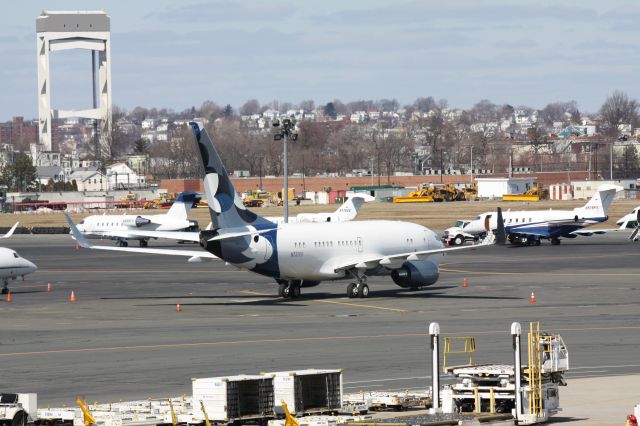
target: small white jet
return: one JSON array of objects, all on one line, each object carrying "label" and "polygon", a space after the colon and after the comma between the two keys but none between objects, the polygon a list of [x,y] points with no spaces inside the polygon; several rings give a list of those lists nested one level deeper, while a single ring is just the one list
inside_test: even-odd
[{"label": "small white jet", "polygon": [[94,215],[87,217],[77,225],[78,230],[87,238],[111,239],[116,240],[119,246],[124,247],[128,246],[127,240],[138,240],[141,247],[147,247],[150,237],[136,234],[136,230],[155,231],[177,231],[197,227],[197,222],[188,219],[188,214],[196,199],[196,192],[186,191],[178,196],[169,210],[166,214],[148,215]]},{"label": "small white jet", "polygon": [[[192,251],[94,246],[86,241],[67,215],[73,236],[85,248],[186,256],[192,261],[219,258],[232,265],[274,279],[279,285],[279,295],[286,298],[298,298],[301,287],[315,286],[324,281],[351,279],[347,289],[348,297],[369,297],[368,276],[390,276],[394,283],[403,288],[415,289],[434,284],[439,278],[438,261],[448,252],[475,248],[473,246],[446,248],[433,231],[420,225],[408,222],[373,220],[368,221],[276,224],[246,209],[236,192],[220,157],[206,131],[196,123],[191,123],[205,174],[204,185],[213,226],[211,230],[203,230],[198,234],[183,232],[165,233],[167,238],[196,241],[207,251]],[[483,243],[486,247],[495,241],[492,234]],[[498,225],[502,223],[498,211]],[[498,226],[498,237],[503,234]]]},{"label": "small white jet", "polygon": [[[0,247],[0,278],[3,284],[0,294],[7,294],[9,290],[8,285],[9,279],[15,280],[20,275],[24,280],[24,276],[37,270],[37,266],[30,261],[22,257],[15,251],[8,248]],[[12,236],[18,225],[18,221],[7,233],[0,238],[8,238]]]},{"label": "small white jet", "polygon": [[[503,212],[504,225],[507,238],[512,245],[540,245],[540,239],[549,239],[552,245],[560,244],[560,237],[567,238],[575,238],[579,236],[590,236],[596,234],[604,234],[608,230],[583,231],[583,229],[608,220],[607,211],[617,192],[624,189],[618,186],[607,184],[603,184],[598,187],[596,194],[582,207],[571,210],[551,210],[511,211]],[[487,212],[479,215],[463,228],[467,234],[480,235],[484,233],[486,229],[496,229],[496,220],[493,212]]]},{"label": "small white jet", "polygon": [[633,229],[632,233],[630,234],[629,239],[634,241],[638,241],[638,234],[640,230],[640,207],[635,207],[630,213],[619,219],[615,224],[620,225],[619,230],[629,229]]},{"label": "small white jet", "polygon": [[[350,198],[335,211],[330,213],[301,213],[295,216],[289,218],[289,223],[308,223],[331,222],[340,222],[354,220],[365,201],[363,197],[357,195]],[[264,217],[268,220],[277,224],[281,224],[284,223],[284,217],[280,216],[281,217]]]}]

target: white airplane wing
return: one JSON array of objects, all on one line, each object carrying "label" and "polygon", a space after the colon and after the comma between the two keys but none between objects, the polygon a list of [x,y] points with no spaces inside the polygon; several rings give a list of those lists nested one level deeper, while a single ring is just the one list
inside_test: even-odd
[{"label": "white airplane wing", "polygon": [[157,254],[190,257],[189,262],[198,262],[204,259],[218,259],[216,256],[206,251],[200,250],[197,251],[191,250],[155,249],[156,248],[133,248],[93,245],[86,239],[78,229],[69,216],[65,213],[66,218],[71,230],[72,235],[81,247],[97,250],[117,251],[138,253]]},{"label": "white airplane wing", "polygon": [[12,236],[17,227],[19,223],[20,222],[16,222],[12,227],[6,234],[1,237],[0,238],[8,238]]},{"label": "white airplane wing", "polygon": [[199,242],[199,233],[190,231],[155,231],[133,230],[127,231],[111,231],[103,232],[102,235],[114,237],[127,238],[136,238],[140,237],[157,238],[169,239],[185,241]]},{"label": "white airplane wing", "polygon": [[477,245],[453,247],[429,250],[400,253],[386,256],[373,256],[369,255],[352,257],[340,263],[336,263],[331,266],[335,272],[353,269],[370,269],[379,265],[387,267],[391,269],[399,268],[405,261],[411,261],[422,260],[430,256],[437,254],[445,254],[449,252],[464,250],[471,250],[483,247],[491,246],[495,244],[495,238],[488,236],[483,242]]}]

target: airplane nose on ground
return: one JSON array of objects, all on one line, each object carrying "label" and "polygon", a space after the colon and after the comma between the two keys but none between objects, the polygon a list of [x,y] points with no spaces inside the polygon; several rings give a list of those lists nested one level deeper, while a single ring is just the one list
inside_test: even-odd
[{"label": "airplane nose on ground", "polygon": [[38,268],[35,264],[29,261],[27,261],[28,274],[29,273],[35,272]]}]

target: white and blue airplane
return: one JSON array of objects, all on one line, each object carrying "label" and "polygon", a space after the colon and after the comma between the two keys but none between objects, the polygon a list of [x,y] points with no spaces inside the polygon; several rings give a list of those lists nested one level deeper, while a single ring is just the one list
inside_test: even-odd
[{"label": "white and blue airplane", "polygon": [[[553,210],[509,211],[503,212],[503,216],[505,232],[509,242],[515,245],[540,245],[540,239],[549,239],[552,245],[560,244],[560,238],[575,238],[579,236],[588,236],[605,233],[609,230],[600,230],[586,231],[582,229],[608,220],[607,211],[617,192],[624,189],[618,186],[608,184],[604,184],[599,186],[595,194],[584,206],[568,210]],[[496,229],[497,225],[495,216],[493,212],[485,212],[476,217],[464,228],[467,234],[480,235],[488,229]]]},{"label": "white and blue airplane", "polygon": [[109,239],[116,240],[118,245],[122,247],[128,247],[128,240],[138,240],[141,247],[146,247],[151,237],[138,234],[135,231],[175,231],[198,227],[196,222],[188,219],[188,215],[196,199],[197,193],[186,191],[179,194],[167,213],[151,215],[94,215],[86,217],[76,227],[85,237],[99,239]]},{"label": "white and blue airplane", "polygon": [[634,241],[638,241],[638,234],[640,230],[640,207],[635,207],[630,213],[624,216],[617,221],[615,224],[620,225],[619,230],[629,229],[633,229],[632,233],[630,234],[629,239]]},{"label": "white and blue airplane", "polygon": [[[22,277],[24,280],[24,276],[37,270],[37,266],[30,261],[22,257],[15,251],[8,248],[0,247],[0,281],[1,279],[3,284],[0,293],[3,294],[7,294],[9,290],[8,286],[8,282],[10,279],[14,280],[18,277]],[[11,237],[18,225],[17,222],[6,234],[1,237],[3,239]]]},{"label": "white and blue airplane", "polygon": [[[94,249],[186,256],[191,261],[220,259],[239,268],[272,278],[279,284],[279,295],[286,298],[298,298],[302,288],[316,286],[323,281],[348,280],[347,293],[349,298],[369,296],[368,276],[388,275],[399,287],[415,289],[434,284],[439,278],[438,263],[445,253],[474,248],[473,246],[446,248],[435,233],[426,227],[409,222],[376,220],[350,222],[294,223],[276,224],[247,209],[236,192],[219,155],[207,133],[198,123],[191,123],[205,174],[204,185],[213,228],[196,234],[188,232],[159,232],[166,238],[197,241],[205,251],[195,251],[143,248],[126,248],[90,245],[67,215],[73,236],[82,247]],[[497,239],[491,234],[482,244],[488,246]]]}]

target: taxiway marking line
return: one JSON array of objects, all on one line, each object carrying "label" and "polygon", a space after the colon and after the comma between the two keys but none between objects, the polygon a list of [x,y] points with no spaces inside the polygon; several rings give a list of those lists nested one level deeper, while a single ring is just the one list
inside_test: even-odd
[{"label": "taxiway marking line", "polygon": [[10,353],[0,353],[0,357],[56,354],[67,353],[98,352],[103,351],[134,350],[141,350],[167,348],[178,349],[176,348],[217,346],[234,345],[276,343],[291,342],[314,341],[345,340],[352,339],[373,339],[403,337],[423,337],[428,335],[424,333],[406,333],[404,334],[370,335],[342,336],[307,337],[291,338],[269,339],[238,340],[234,341],[202,342],[166,344],[135,345],[86,348],[62,349],[39,351],[16,352]]},{"label": "taxiway marking line", "polygon": [[[373,309],[385,310],[389,311],[402,313],[406,313],[411,312],[408,310],[401,309],[395,308],[391,308],[372,305],[364,304],[359,304],[355,303],[334,301],[324,300],[309,300],[312,302],[317,303],[334,304],[366,308]],[[241,290],[240,292],[248,294],[260,295],[265,296],[269,296],[269,294],[259,292],[251,290]]]},{"label": "taxiway marking line", "polygon": [[[357,340],[414,337],[419,337],[423,338],[429,335],[425,332],[423,333],[406,333],[374,335],[333,336],[313,337],[284,338],[274,339],[255,339],[230,341],[156,344],[85,348],[63,349],[40,351],[30,351],[22,352],[0,353],[0,357],[4,357],[72,353],[88,353],[104,351],[133,350],[141,350],[167,348],[172,349],[191,347],[200,347],[234,345],[262,344],[269,343],[325,341],[338,340]],[[603,331],[607,330],[640,329],[640,326],[622,326],[618,327],[554,329],[556,331]],[[451,335],[488,334],[505,334],[504,330],[471,331],[447,333]],[[604,366],[582,367],[583,368],[598,368],[631,367],[636,365],[624,365],[622,366]]]},{"label": "taxiway marking line", "polygon": [[636,273],[568,273],[546,272],[512,272],[490,271],[475,271],[458,269],[440,268],[440,271],[454,273],[463,273],[473,275],[542,275],[565,276],[608,276],[639,276],[640,274]]},{"label": "taxiway marking line", "polygon": [[315,300],[314,302],[320,303],[333,304],[343,305],[350,306],[367,308],[372,309],[386,310],[389,311],[403,313],[407,313],[411,311],[407,310],[394,308],[383,307],[372,305],[364,304],[360,304],[347,302],[343,302],[324,300]]}]

